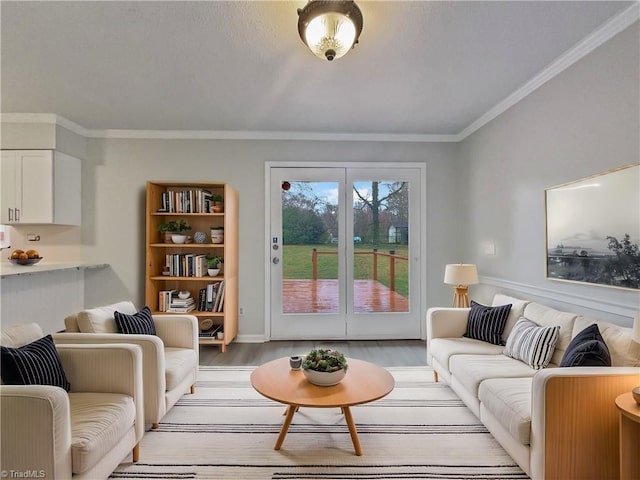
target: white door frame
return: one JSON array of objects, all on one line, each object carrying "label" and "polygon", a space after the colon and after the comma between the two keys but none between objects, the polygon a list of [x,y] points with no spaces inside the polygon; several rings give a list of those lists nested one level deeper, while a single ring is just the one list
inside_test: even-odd
[{"label": "white door frame", "polygon": [[[420,243],[418,248],[414,250],[419,252],[421,261],[417,262],[420,266],[420,299],[419,314],[420,318],[425,319],[425,310],[427,294],[426,289],[427,281],[426,254],[427,250],[426,239],[427,228],[426,223],[426,164],[414,162],[296,162],[269,161],[265,163],[265,187],[264,216],[265,220],[264,245],[264,282],[265,286],[264,297],[265,301],[264,312],[264,341],[271,341],[271,269],[270,265],[271,257],[271,208],[270,204],[271,182],[271,168],[361,168],[367,164],[374,168],[415,168],[420,170],[420,207],[421,211],[419,228],[420,236]],[[426,329],[425,322],[420,321],[420,337],[425,338]]]}]

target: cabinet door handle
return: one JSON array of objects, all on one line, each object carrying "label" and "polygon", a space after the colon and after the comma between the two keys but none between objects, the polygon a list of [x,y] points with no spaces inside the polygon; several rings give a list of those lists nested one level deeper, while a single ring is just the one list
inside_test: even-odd
[{"label": "cabinet door handle", "polygon": [[13,210],[12,208],[8,208],[8,221],[11,222],[13,221]]},{"label": "cabinet door handle", "polygon": [[20,221],[20,210],[16,208],[15,209],[15,221],[18,222]]}]

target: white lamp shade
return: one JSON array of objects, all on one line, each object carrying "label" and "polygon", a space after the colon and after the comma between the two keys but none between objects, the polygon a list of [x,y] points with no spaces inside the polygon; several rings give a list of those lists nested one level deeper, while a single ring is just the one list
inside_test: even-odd
[{"label": "white lamp shade", "polygon": [[469,285],[476,284],[479,282],[476,265],[474,264],[447,264],[445,270],[444,283],[454,285]]},{"label": "white lamp shade", "polygon": [[328,12],[313,18],[306,27],[305,36],[306,43],[314,54],[320,58],[325,59],[327,50],[335,52],[335,58],[339,58],[345,55],[351,48],[356,38],[356,29],[352,20],[344,14],[336,12]]},{"label": "white lamp shade", "polygon": [[635,343],[640,343],[640,312],[635,313],[634,321],[632,335],[633,341],[637,342]]}]

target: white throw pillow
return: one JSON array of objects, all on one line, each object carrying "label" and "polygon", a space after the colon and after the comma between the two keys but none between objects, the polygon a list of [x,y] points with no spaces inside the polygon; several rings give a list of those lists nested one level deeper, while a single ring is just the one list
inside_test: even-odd
[{"label": "white throw pillow", "polygon": [[134,304],[129,301],[124,301],[109,305],[85,310],[78,313],[78,325],[81,332],[86,333],[118,333],[118,329],[115,320],[115,310],[127,314],[135,314],[137,310]]},{"label": "white throw pillow", "polygon": [[504,351],[504,355],[524,362],[534,369],[538,369],[546,367],[549,363],[553,355],[555,347],[559,336],[560,326],[548,326],[542,327],[522,316],[513,328],[507,340]]}]

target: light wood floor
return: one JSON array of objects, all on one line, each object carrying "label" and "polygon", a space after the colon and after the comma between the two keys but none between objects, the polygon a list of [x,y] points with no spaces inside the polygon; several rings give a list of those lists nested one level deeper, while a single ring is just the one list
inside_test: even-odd
[{"label": "light wood floor", "polygon": [[219,346],[200,346],[200,365],[217,366],[256,366],[281,357],[296,355],[304,355],[314,348],[322,347],[336,349],[342,352],[345,356],[372,362],[382,366],[417,366],[426,365],[426,346],[424,340],[375,340],[371,341],[273,341],[262,343],[232,343],[227,347],[227,351],[222,354]]}]

